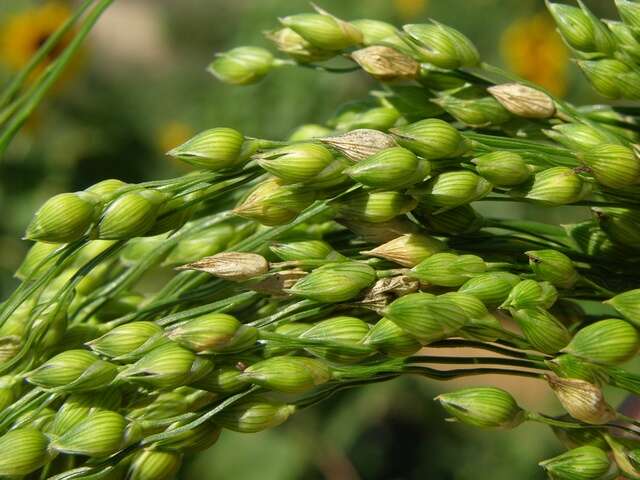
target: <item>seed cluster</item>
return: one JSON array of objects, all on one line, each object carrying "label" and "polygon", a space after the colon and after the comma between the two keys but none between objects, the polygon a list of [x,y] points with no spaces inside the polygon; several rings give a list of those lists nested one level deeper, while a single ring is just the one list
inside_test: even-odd
[{"label": "seed cluster", "polygon": [[[475,46],[459,32],[438,22],[396,28],[378,20],[345,21],[319,9],[281,19],[282,28],[266,35],[288,59],[278,59],[261,47],[239,47],[219,55],[208,68],[219,80],[238,85],[255,83],[277,68],[292,65],[331,71],[353,71],[321,62],[348,61],[384,85],[367,100],[345,105],[324,125],[302,125],[285,141],[250,138],[231,128],[208,129],[168,153],[199,169],[177,178],[132,185],[111,178],[79,192],[56,194],[37,211],[25,235],[35,242],[15,275],[23,282],[0,307],[0,476],[65,479],[82,478],[173,479],[184,455],[213,445],[223,429],[253,433],[281,424],[297,410],[310,407],[342,389],[412,374],[440,380],[490,373],[537,378],[549,385],[568,414],[556,418],[523,409],[507,391],[491,387],[468,388],[436,397],[453,419],[482,428],[514,428],[526,421],[548,424],[570,451],[540,464],[552,478],[587,480],[623,475],[640,479],[640,423],[615,411],[601,391],[606,384],[640,395],[640,376],[619,366],[636,355],[640,347],[640,216],[640,161],[636,148],[637,117],[606,106],[577,108],[521,81],[494,84],[486,78],[507,75],[481,62]],[[635,2],[617,0],[623,22],[601,22],[583,6],[548,5],[565,40],[582,59],[579,63],[597,89],[611,96],[637,98],[634,62],[640,33],[640,8]],[[550,207],[570,205],[590,207],[593,219],[564,226],[481,216],[471,204],[482,201],[524,202]],[[584,313],[582,300],[604,302],[605,316]],[[458,348],[460,356],[433,355],[439,347]],[[493,352],[494,356],[472,356],[467,347]],[[139,289],[145,278],[157,288]]]}]

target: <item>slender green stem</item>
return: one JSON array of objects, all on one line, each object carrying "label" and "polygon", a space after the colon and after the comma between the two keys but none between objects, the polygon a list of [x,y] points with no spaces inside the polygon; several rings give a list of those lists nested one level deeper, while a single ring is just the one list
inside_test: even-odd
[{"label": "slender green stem", "polygon": [[553,358],[551,356],[545,355],[539,355],[521,351],[502,346],[475,340],[459,339],[449,339],[436,342],[429,345],[429,348],[455,348],[464,347],[481,349],[491,351],[507,356],[517,358],[528,359],[538,361],[542,361]]},{"label": "slender green stem", "polygon": [[516,359],[500,357],[482,357],[454,356],[442,356],[416,355],[407,358],[407,363],[432,363],[441,364],[464,365],[488,365],[500,365],[549,370],[544,363],[526,359]]}]

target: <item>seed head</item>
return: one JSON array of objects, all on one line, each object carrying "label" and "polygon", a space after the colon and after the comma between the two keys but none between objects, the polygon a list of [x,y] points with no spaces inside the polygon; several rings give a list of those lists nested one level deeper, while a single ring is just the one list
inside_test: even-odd
[{"label": "seed head", "polygon": [[516,275],[508,272],[487,272],[469,279],[460,287],[459,292],[469,294],[474,296],[490,307],[496,307],[506,300],[511,290],[520,282],[520,278]]},{"label": "seed head", "polygon": [[634,357],[640,347],[640,337],[634,326],[624,320],[616,319],[608,319],[598,321],[577,331],[565,351],[590,361],[601,364],[617,364]]},{"label": "seed head", "polygon": [[197,356],[192,352],[174,343],[168,343],[159,346],[144,355],[135,363],[122,370],[118,375],[118,379],[128,382],[142,384],[157,388],[175,388],[195,382],[209,373],[213,368],[213,362]]},{"label": "seed head", "polygon": [[257,332],[255,328],[241,324],[235,317],[221,313],[209,313],[184,322],[168,330],[166,336],[173,341],[184,347],[197,353],[209,354],[216,353],[227,353],[245,350],[255,344],[257,337]]},{"label": "seed head", "polygon": [[[189,430],[178,433],[161,440],[157,441],[152,444],[153,448],[182,452],[187,454],[206,450],[218,441],[221,431],[220,427],[212,422],[205,422]],[[167,428],[167,432],[185,426],[187,421],[177,422],[172,424]]]},{"label": "seed head", "polygon": [[243,433],[253,433],[277,426],[283,423],[291,415],[295,412],[295,406],[263,399],[255,399],[233,404],[214,417],[214,421],[222,427],[235,431]]},{"label": "seed head", "polygon": [[394,301],[384,310],[384,315],[417,339],[424,345],[452,336],[469,320],[464,311],[451,300],[426,293],[412,293],[399,298]]},{"label": "seed head", "polygon": [[284,186],[279,180],[272,178],[260,184],[234,209],[234,213],[242,217],[257,221],[269,226],[286,224],[292,220],[315,200],[316,193],[307,187],[295,186]]},{"label": "seed head", "polygon": [[491,192],[493,185],[485,179],[468,170],[457,170],[444,172],[431,179],[422,186],[418,186],[410,191],[410,194],[420,199],[424,202],[429,205],[448,208],[452,208],[473,202],[485,196]]},{"label": "seed head", "polygon": [[126,479],[135,480],[171,480],[176,476],[182,463],[182,453],[163,450],[144,449],[135,455],[128,470]]},{"label": "seed head", "polygon": [[313,143],[298,143],[265,152],[254,156],[261,167],[277,177],[288,183],[302,183],[312,181],[332,162],[334,158],[330,151],[321,145]]},{"label": "seed head", "polygon": [[483,217],[468,204],[463,205],[442,211],[442,208],[420,204],[412,213],[429,231],[436,234],[453,235],[463,235],[475,232],[483,227],[484,221]]},{"label": "seed head", "polygon": [[508,83],[490,87],[486,90],[512,114],[524,118],[545,119],[554,116],[556,110],[554,101],[550,96],[541,91],[525,85],[516,83]]},{"label": "seed head", "polygon": [[163,331],[161,327],[155,323],[146,321],[138,321],[117,326],[100,337],[88,343],[88,346],[97,353],[110,357],[119,357],[132,355],[137,351],[144,351],[144,346],[149,345],[158,338]]},{"label": "seed head", "polygon": [[332,50],[327,50],[320,48],[314,46],[291,28],[286,27],[273,31],[265,32],[266,38],[272,41],[278,50],[284,53],[292,58],[296,61],[302,63],[318,62],[327,60],[335,56],[336,52]]},{"label": "seed head", "polygon": [[560,323],[552,314],[540,308],[533,309],[524,309],[515,311],[512,315],[514,319],[520,327],[526,339],[535,349],[548,354],[554,354],[561,350],[568,344],[571,339],[571,335],[565,326]]},{"label": "seed head", "polygon": [[158,191],[148,189],[125,193],[112,202],[103,213],[96,228],[97,237],[101,239],[126,239],[146,234],[154,225],[160,208],[166,200],[166,195]]},{"label": "seed head", "polygon": [[371,19],[360,19],[349,22],[360,30],[363,36],[362,44],[366,46],[376,45],[384,42],[391,37],[396,37],[399,32],[395,26],[385,22]]},{"label": "seed head", "polygon": [[99,201],[99,196],[87,192],[60,193],[46,201],[35,214],[25,233],[27,239],[52,243],[65,243],[77,240],[85,234],[96,218]]},{"label": "seed head", "polygon": [[583,151],[587,151],[594,147],[603,144],[615,143],[615,137],[604,130],[597,129],[588,125],[573,123],[561,123],[563,124],[553,126],[551,130],[545,130],[544,133],[553,140],[572,150]]},{"label": "seed head", "polygon": [[351,58],[367,73],[377,80],[385,82],[397,80],[413,80],[419,75],[420,69],[420,64],[410,57],[391,47],[390,46],[370,46],[351,53]]},{"label": "seed head", "polygon": [[464,311],[468,318],[467,324],[463,326],[460,335],[466,338],[478,339],[484,341],[495,341],[496,337],[495,333],[503,327],[495,316],[489,312],[484,303],[475,296],[467,293],[459,292],[448,292],[439,296],[452,301]]},{"label": "seed head", "polygon": [[569,289],[573,287],[579,279],[579,275],[575,268],[571,259],[564,254],[555,250],[545,250],[529,251],[524,253],[529,257],[529,263],[532,270],[541,280],[547,281],[559,288]]},{"label": "seed head", "polygon": [[215,255],[201,259],[195,262],[179,267],[180,270],[193,270],[202,271],[223,279],[234,281],[244,281],[264,274],[269,271],[269,264],[265,258],[258,254],[243,252],[222,252]]},{"label": "seed head", "polygon": [[606,452],[595,446],[586,445],[573,449],[553,458],[538,463],[549,475],[560,480],[596,480],[603,477],[608,472],[611,467],[611,461]]},{"label": "seed head", "polygon": [[493,97],[485,94],[484,91],[480,92],[470,90],[468,95],[464,89],[460,94],[452,95],[444,95],[439,98],[432,101],[443,108],[447,112],[461,122],[473,127],[487,127],[493,125],[499,125],[508,121],[511,119],[511,115],[505,107]]},{"label": "seed head", "polygon": [[635,210],[619,208],[594,208],[593,210],[600,227],[615,244],[619,249],[619,245],[627,246],[636,249],[640,238],[640,220]]},{"label": "seed head", "polygon": [[381,151],[398,146],[392,136],[374,129],[366,129],[362,128],[350,131],[341,135],[321,138],[322,142],[338,150],[348,158],[354,161],[358,161],[364,159]]},{"label": "seed head", "polygon": [[610,98],[624,98],[635,99],[640,98],[640,87],[637,85],[640,80],[640,74],[621,61],[616,59],[608,59],[603,59],[588,61],[578,61],[577,63],[593,87],[601,94]]},{"label": "seed head", "polygon": [[409,234],[417,231],[416,225],[405,218],[397,217],[385,222],[374,223],[346,218],[339,218],[337,221],[346,227],[367,243],[384,243],[392,240],[396,238],[400,235]]},{"label": "seed head", "polygon": [[426,160],[420,160],[410,151],[401,147],[393,147],[378,152],[368,158],[361,160],[353,166],[347,169],[345,173],[358,182],[368,187],[390,189],[406,187],[422,181],[430,173],[430,163]]},{"label": "seed head", "polygon": [[332,259],[338,260],[342,255],[335,251],[331,245],[324,241],[320,240],[305,240],[300,241],[274,244],[270,246],[270,250],[279,257],[283,261],[313,260]]},{"label": "seed head", "polygon": [[274,61],[273,55],[266,49],[258,47],[244,46],[246,47],[238,47],[226,52],[217,54],[215,60],[208,66],[207,70],[219,80],[225,83],[233,85],[247,85],[256,83],[269,73],[273,67]]},{"label": "seed head", "polygon": [[611,306],[628,320],[636,326],[640,326],[640,289],[634,289],[619,294],[604,302],[605,303]]},{"label": "seed head", "polygon": [[570,378],[583,380],[598,386],[605,384],[608,380],[607,374],[599,367],[571,354],[562,354],[550,360],[545,361],[546,365],[558,376],[564,378]]},{"label": "seed head", "polygon": [[445,252],[435,254],[423,261],[412,269],[408,275],[419,280],[424,283],[430,283],[434,285],[452,287],[457,287],[463,284],[470,278],[485,272],[486,268],[486,264],[480,257],[473,255],[458,255]]},{"label": "seed head", "polygon": [[[362,347],[361,343],[369,331],[369,325],[361,319],[347,316],[338,316],[315,323],[309,328],[299,334],[298,338],[311,340],[326,341],[343,344],[347,347]],[[342,363],[354,363],[359,361],[373,353],[364,348],[362,352],[357,353],[342,349],[339,347],[329,346],[331,347],[308,347],[307,351],[319,357],[324,358],[331,362]]]},{"label": "seed head", "polygon": [[415,199],[402,193],[395,191],[376,191],[372,192],[362,191],[358,191],[344,198],[334,202],[338,212],[341,216],[357,220],[374,223],[380,223],[389,221],[395,217],[406,213],[410,211],[415,207],[417,203]]},{"label": "seed head", "polygon": [[240,376],[240,380],[258,385],[275,391],[287,393],[303,393],[330,380],[331,372],[328,366],[321,360],[304,357],[290,356],[276,356],[255,363],[244,370]]},{"label": "seed head", "polygon": [[389,105],[379,107],[377,103],[367,102],[349,102],[338,109],[333,118],[328,121],[327,125],[340,132],[345,132],[358,129],[386,130],[392,127],[398,120],[401,116],[399,111]]},{"label": "seed head", "polygon": [[476,165],[477,172],[491,183],[498,186],[512,186],[521,184],[528,180],[531,176],[531,170],[522,157],[517,153],[506,151],[497,151],[483,155],[472,160]]},{"label": "seed head", "polygon": [[27,475],[41,467],[49,461],[50,457],[47,450],[48,446],[48,439],[43,433],[36,429],[32,428],[18,428],[5,433],[0,439],[0,475],[10,477],[21,477]]},{"label": "seed head", "polygon": [[372,250],[361,252],[364,255],[386,259],[406,267],[413,267],[434,254],[444,250],[447,248],[443,242],[433,237],[426,235],[417,233],[403,235],[381,245]]},{"label": "seed head", "polygon": [[524,412],[509,393],[501,389],[493,387],[477,387],[464,389],[440,395],[436,398],[447,412],[460,422],[480,428],[509,429],[517,427],[524,419]]},{"label": "seed head", "polygon": [[412,151],[427,160],[456,157],[468,150],[468,146],[464,139],[458,131],[445,121],[437,119],[425,119],[414,123],[392,129],[390,132],[394,134],[398,143],[402,146]]},{"label": "seed head", "polygon": [[101,360],[97,356],[86,350],[67,350],[53,357],[25,377],[31,383],[46,389],[55,389],[61,391],[82,391],[98,389],[107,386],[116,376],[117,368],[114,364]]},{"label": "seed head", "polygon": [[430,24],[410,24],[402,27],[407,36],[402,38],[412,49],[419,60],[427,62],[444,69],[454,69],[474,66],[479,63],[479,55],[476,48],[469,39],[457,30],[434,21]]},{"label": "seed head", "polygon": [[530,279],[526,279],[515,285],[510,292],[506,300],[502,303],[501,308],[508,308],[517,310],[526,308],[529,309],[539,307],[545,309],[549,309],[554,304],[558,297],[558,293],[555,287],[550,282],[537,282]]},{"label": "seed head", "polygon": [[559,31],[566,43],[578,51],[590,53],[596,52],[606,54],[612,53],[615,49],[615,42],[613,36],[606,26],[589,11],[584,4],[580,4],[580,8],[568,5],[547,2],[547,6],[555,21]]},{"label": "seed head", "polygon": [[561,166],[547,169],[535,174],[532,184],[523,192],[525,197],[545,204],[554,205],[566,205],[580,200],[586,197],[591,191],[589,184],[584,182],[573,169]]},{"label": "seed head", "polygon": [[237,393],[247,388],[247,384],[241,378],[242,371],[235,367],[226,365],[215,369],[204,377],[193,384],[194,388],[199,388],[210,392],[228,395]]},{"label": "seed head", "polygon": [[94,184],[84,190],[98,196],[101,202],[108,202],[115,198],[117,192],[123,188],[130,185],[118,179],[107,179]]},{"label": "seed head", "polygon": [[373,326],[367,335],[363,340],[363,344],[372,346],[386,355],[393,357],[405,357],[410,356],[420,350],[421,344],[413,336],[406,332],[390,319],[383,317]]},{"label": "seed head", "polygon": [[303,124],[295,129],[292,134],[288,137],[288,141],[292,142],[296,142],[308,140],[314,140],[316,139],[321,140],[321,137],[324,137],[330,134],[332,130],[322,125],[316,124]]},{"label": "seed head", "polygon": [[54,418],[51,424],[48,428],[48,432],[58,436],[65,433],[76,425],[84,420],[90,415],[102,410],[117,410],[120,406],[122,398],[120,390],[116,388],[108,388],[98,396],[93,393],[75,393],[70,395],[56,413]]},{"label": "seed head", "polygon": [[607,423],[616,418],[616,412],[605,400],[602,391],[597,386],[583,380],[562,378],[552,374],[547,374],[546,378],[550,386],[565,409],[572,417],[586,423],[599,425]]},{"label": "seed head", "polygon": [[365,288],[373,284],[376,278],[375,270],[366,264],[357,262],[344,262],[340,263],[330,263],[318,268],[296,283],[288,292],[325,303],[335,303],[342,302],[353,299]]},{"label": "seed head", "polygon": [[234,167],[242,160],[241,156],[244,140],[243,134],[233,129],[221,127],[207,130],[200,133],[183,144],[168,152],[169,155],[191,164],[199,168],[203,168],[216,171]]},{"label": "seed head", "polygon": [[362,42],[362,34],[356,27],[349,23],[341,20],[325,12],[311,14],[299,14],[286,17],[280,19],[281,24],[286,27],[291,28],[313,46],[324,50],[337,51],[356,45]]},{"label": "seed head", "polygon": [[640,178],[640,162],[634,150],[621,145],[609,144],[601,144],[579,154],[580,160],[588,167],[593,175],[600,184],[615,189],[624,188],[636,184]]}]

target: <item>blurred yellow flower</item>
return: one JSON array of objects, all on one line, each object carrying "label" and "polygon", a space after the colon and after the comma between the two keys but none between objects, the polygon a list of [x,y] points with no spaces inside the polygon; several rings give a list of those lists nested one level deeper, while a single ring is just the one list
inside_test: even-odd
[{"label": "blurred yellow flower", "polygon": [[185,142],[194,135],[194,129],[189,125],[179,121],[171,121],[161,126],[158,131],[156,136],[157,148],[163,153],[168,151]]},{"label": "blurred yellow flower", "polygon": [[[24,66],[48,38],[52,34],[71,16],[72,12],[65,4],[55,2],[51,2],[40,6],[29,9],[11,16],[4,22],[0,29],[0,61],[13,70],[18,70]],[[69,32],[50,53],[48,57],[39,67],[40,72],[60,54],[68,44],[74,33]]]},{"label": "blurred yellow flower", "polygon": [[545,13],[541,13],[515,22],[504,32],[501,41],[501,50],[507,66],[519,76],[536,83],[546,88],[555,95],[561,96],[565,94],[567,87],[567,64],[569,56],[569,52],[555,29],[555,22]]},{"label": "blurred yellow flower", "polygon": [[427,8],[428,4],[428,0],[393,0],[393,4],[394,8],[400,17],[405,20],[415,19],[417,17],[424,14]]}]

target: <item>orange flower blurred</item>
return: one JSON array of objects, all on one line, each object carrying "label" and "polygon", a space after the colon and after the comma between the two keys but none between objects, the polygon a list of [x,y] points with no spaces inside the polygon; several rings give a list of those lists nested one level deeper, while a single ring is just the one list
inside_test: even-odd
[{"label": "orange flower blurred", "polygon": [[[72,14],[71,10],[63,3],[51,2],[37,7],[31,8],[11,16],[4,22],[0,31],[0,61],[12,70],[20,70],[46,41]],[[40,73],[64,50],[73,36],[72,30],[61,40],[40,65],[32,77],[32,79]]]},{"label": "orange flower blurred", "polygon": [[507,65],[510,69],[520,76],[544,87],[557,96],[561,96],[566,93],[568,77],[567,64],[569,57],[568,50],[555,30],[555,22],[545,13],[541,13],[531,17],[519,20],[513,23],[504,33],[501,40],[501,51]]}]

